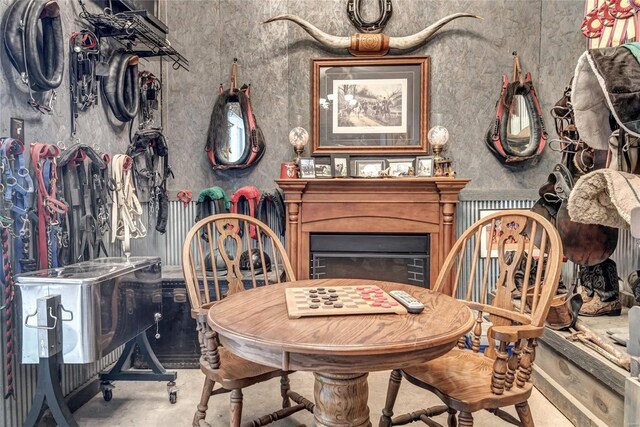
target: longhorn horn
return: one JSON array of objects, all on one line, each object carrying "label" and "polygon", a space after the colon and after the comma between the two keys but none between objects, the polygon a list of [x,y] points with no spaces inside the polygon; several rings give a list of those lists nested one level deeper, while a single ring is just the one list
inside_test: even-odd
[{"label": "longhorn horn", "polygon": [[280,20],[288,20],[297,24],[301,27],[311,36],[323,45],[329,48],[340,49],[346,49],[350,47],[351,43],[350,37],[341,37],[328,34],[322,31],[307,21],[295,15],[288,14],[284,14],[269,19],[263,22],[267,23]]},{"label": "longhorn horn", "polygon": [[438,31],[448,23],[456,19],[466,17],[484,20],[482,17],[468,13],[456,13],[445,17],[437,21],[423,30],[410,36],[400,37],[389,37],[389,49],[409,50],[423,44],[431,38]]}]

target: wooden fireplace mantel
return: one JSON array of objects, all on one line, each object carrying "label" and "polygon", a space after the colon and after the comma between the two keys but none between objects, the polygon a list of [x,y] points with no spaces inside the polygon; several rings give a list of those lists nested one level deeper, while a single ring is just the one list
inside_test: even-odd
[{"label": "wooden fireplace mantel", "polygon": [[430,284],[434,284],[445,258],[455,241],[456,205],[459,201],[459,193],[470,180],[455,178],[417,178],[347,179],[296,179],[275,181],[284,192],[288,223],[286,233],[286,249],[298,280],[309,278],[310,270],[309,246],[311,233],[389,233],[430,234]]}]

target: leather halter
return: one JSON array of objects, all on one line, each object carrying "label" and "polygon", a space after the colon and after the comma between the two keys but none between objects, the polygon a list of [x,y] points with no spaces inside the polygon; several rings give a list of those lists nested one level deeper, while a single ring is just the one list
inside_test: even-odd
[{"label": "leather halter", "polygon": [[[9,58],[14,67],[20,74],[23,82],[28,86],[30,93],[30,105],[43,113],[52,111],[51,105],[41,105],[33,98],[31,91],[39,92],[52,91],[61,85],[64,71],[64,48],[62,22],[58,2],[50,0],[16,0],[9,8],[4,17],[4,44]],[[55,93],[51,94],[50,104],[55,97]]]},{"label": "leather halter", "polygon": [[147,230],[142,220],[142,216],[143,210],[136,194],[136,190],[133,181],[132,172],[133,160],[130,156],[123,154],[117,154],[113,157],[111,171],[111,177],[115,183],[115,190],[113,196],[111,219],[112,243],[119,239],[122,244],[122,250],[127,256],[131,253],[130,248],[130,240],[135,239],[144,238],[147,234]]},{"label": "leather halter", "polygon": [[165,233],[168,220],[168,198],[166,184],[168,178],[174,176],[169,164],[169,152],[167,143],[161,129],[151,128],[136,132],[127,150],[127,154],[133,158],[133,166],[135,185],[140,195],[143,191],[148,194],[149,208],[149,214],[157,212],[155,229],[161,233]]},{"label": "leather halter", "polygon": [[59,154],[59,150],[57,146],[47,144],[38,143],[31,145],[30,152],[34,175],[36,179],[38,220],[37,253],[38,269],[58,268],[57,250],[59,245],[64,245],[59,228],[59,216],[68,212],[68,206],[62,201],[57,198],[57,176],[56,159]]},{"label": "leather halter", "polygon": [[84,111],[98,103],[98,83],[96,77],[96,66],[100,56],[99,43],[96,35],[88,30],[82,30],[71,34],[70,41],[69,67],[70,81],[71,121],[72,124],[71,135],[75,136],[77,129],[76,123],[79,115],[79,111]]},{"label": "leather halter", "polygon": [[[239,189],[232,195],[231,202],[231,213],[238,213],[248,215],[255,218],[256,214],[257,206],[261,196],[260,192],[255,186],[244,186]],[[250,237],[255,240],[257,240],[257,231],[255,225],[249,225]],[[246,206],[242,205],[246,204]]]},{"label": "leather halter", "polygon": [[65,265],[97,258],[101,251],[108,256],[102,237],[109,228],[108,219],[107,198],[105,194],[106,186],[106,178],[103,172],[107,169],[107,162],[93,148],[83,144],[76,144],[63,152],[58,158],[57,165],[59,179],[58,183],[59,191],[70,210],[62,217],[62,232],[69,244],[60,249],[60,265]]},{"label": "leather halter", "polygon": [[10,138],[0,138],[0,160],[3,171],[2,175],[3,197],[4,203],[8,206],[14,221],[15,236],[14,243],[14,253],[17,260],[14,267],[17,273],[35,270],[36,266],[35,260],[30,257],[31,223],[30,213],[32,215],[31,200],[34,189],[33,181],[25,164],[24,153],[24,145],[21,141]]},{"label": "leather halter", "polygon": [[265,192],[262,195],[258,204],[257,211],[257,219],[268,225],[271,229],[276,229],[269,219],[268,212],[268,206],[271,205],[275,211],[277,216],[278,227],[281,236],[285,236],[286,226],[286,212],[283,197],[280,191],[276,189],[273,193]]},{"label": "leather halter", "polygon": [[124,52],[115,52],[110,61],[109,74],[102,79],[102,89],[109,105],[114,115],[119,121],[128,122],[134,119],[138,112],[140,94],[138,84],[138,64],[139,60],[138,56]]},{"label": "leather halter", "polygon": [[347,13],[350,20],[355,27],[362,33],[378,33],[384,30],[385,27],[393,13],[393,9],[392,0],[378,0],[379,6],[380,14],[377,20],[369,22],[363,20],[360,14],[361,7],[360,0],[348,0],[347,7]]},{"label": "leather halter", "polygon": [[[523,82],[517,82],[509,83],[508,77],[504,75],[500,97],[497,103],[496,112],[494,123],[487,132],[485,141],[492,152],[505,166],[518,166],[522,162],[537,159],[542,153],[547,143],[547,133],[545,128],[539,103],[531,78],[531,74],[527,73]],[[519,152],[512,150],[508,142],[507,131],[509,111],[515,96],[507,96],[510,91],[514,95],[522,95],[531,118],[530,123],[532,133],[531,138],[537,142],[524,152]]]}]

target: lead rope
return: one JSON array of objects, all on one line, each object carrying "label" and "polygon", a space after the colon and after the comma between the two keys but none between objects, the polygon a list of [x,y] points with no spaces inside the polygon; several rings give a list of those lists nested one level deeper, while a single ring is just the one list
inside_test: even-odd
[{"label": "lead rope", "polygon": [[48,269],[57,266],[57,255],[54,251],[54,237],[58,239],[56,246],[65,244],[59,229],[59,223],[58,216],[67,212],[68,206],[63,202],[57,199],[57,185],[56,158],[59,153],[58,146],[37,143],[32,145],[30,151],[34,174],[37,184],[37,209],[38,213],[37,242],[37,261],[39,269]]},{"label": "lead rope", "polygon": [[6,391],[4,398],[14,397],[13,368],[13,302],[15,293],[11,262],[9,256],[9,229],[14,221],[3,216],[0,219],[0,226],[2,230],[0,233],[0,238],[2,249],[3,265],[2,263],[3,273],[1,278],[4,290],[4,297],[3,301],[4,305],[0,309],[5,310],[5,334],[6,356]]},{"label": "lead rope", "polygon": [[115,189],[113,198],[111,219],[112,243],[119,239],[122,243],[122,250],[128,259],[130,255],[130,240],[135,239],[144,238],[147,234],[147,230],[142,220],[143,211],[136,194],[136,189],[133,183],[132,172],[133,159],[129,156],[124,154],[118,154],[113,157],[111,172],[111,176],[115,184]]}]

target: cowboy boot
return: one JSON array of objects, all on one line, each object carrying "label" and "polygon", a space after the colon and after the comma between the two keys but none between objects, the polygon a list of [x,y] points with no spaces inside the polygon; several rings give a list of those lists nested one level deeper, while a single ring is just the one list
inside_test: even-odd
[{"label": "cowboy boot", "polygon": [[619,298],[604,303],[597,292],[595,292],[593,298],[588,302],[583,304],[578,315],[589,317],[604,316],[619,316],[621,313],[621,303]]}]

